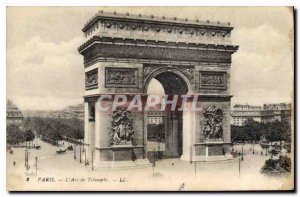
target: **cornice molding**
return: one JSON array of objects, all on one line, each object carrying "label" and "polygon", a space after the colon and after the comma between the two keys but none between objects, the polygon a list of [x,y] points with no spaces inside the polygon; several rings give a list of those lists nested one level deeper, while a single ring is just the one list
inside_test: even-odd
[{"label": "cornice molding", "polygon": [[138,15],[126,13],[108,12],[100,11],[94,15],[91,19],[89,19],[82,30],[83,32],[87,32],[95,24],[100,20],[101,21],[102,20],[114,22],[116,21],[121,22],[137,23],[138,24],[140,23],[145,25],[150,24],[154,24],[163,26],[194,27],[204,28],[221,29],[231,31],[233,28],[228,21],[228,23],[227,23],[208,21],[210,20],[202,21],[198,20],[200,19],[192,20],[187,18],[167,17],[164,16],[160,17],[152,15],[148,16],[149,15],[144,15],[138,14]]},{"label": "cornice molding", "polygon": [[231,56],[238,48],[238,46],[228,45],[216,45],[206,44],[171,42],[147,40],[127,39],[104,37],[95,36],[80,47],[78,52],[84,56],[84,64],[87,66],[100,61],[116,60],[132,62],[136,61],[144,63],[150,63],[150,61],[166,62],[170,61],[189,62],[223,63],[231,63]]},{"label": "cornice molding", "polygon": [[96,43],[110,44],[117,45],[138,46],[159,47],[175,48],[190,49],[200,49],[223,50],[230,51],[233,53],[238,50],[239,46],[234,45],[214,44],[191,43],[185,42],[172,42],[164,41],[140,39],[121,38],[107,37],[94,36],[91,38],[83,44],[78,48],[79,53],[81,53],[87,48],[93,44]]}]

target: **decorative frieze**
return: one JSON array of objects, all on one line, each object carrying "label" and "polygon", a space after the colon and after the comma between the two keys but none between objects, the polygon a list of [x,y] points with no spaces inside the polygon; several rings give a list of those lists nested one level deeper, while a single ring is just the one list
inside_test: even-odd
[{"label": "decorative frieze", "polygon": [[169,46],[170,44],[163,43],[159,48],[158,44],[154,45],[149,45],[145,43],[138,44],[137,41],[132,40],[124,41],[120,40],[120,43],[115,42],[113,45],[112,39],[108,38],[99,38],[100,44],[97,40],[95,44],[91,45],[88,50],[82,48],[79,48],[84,50],[80,52],[84,55],[84,63],[88,64],[95,61],[100,58],[116,58],[121,60],[124,59],[131,59],[154,60],[169,61],[167,60],[176,61],[201,62],[220,63],[231,63],[231,55],[235,49],[234,47],[228,47],[228,51],[225,46],[222,50],[209,50],[214,48],[214,46],[207,46],[207,48],[197,48],[197,46],[192,47],[188,48],[184,47],[180,47],[176,44],[173,46]]},{"label": "decorative frieze", "polygon": [[223,115],[223,111],[221,108],[213,106],[209,106],[205,108],[203,113],[204,117],[203,132],[205,139],[208,140],[215,139],[213,140],[219,139],[219,140],[223,138],[223,130],[222,126]]},{"label": "decorative frieze", "polygon": [[172,18],[168,17],[161,17],[140,15],[136,15],[128,14],[128,15],[117,13],[109,13],[99,12],[87,23],[83,29],[83,31],[86,37],[90,37],[95,35],[101,33],[101,35],[106,34],[112,34],[117,33],[120,35],[126,35],[136,31],[135,36],[137,39],[140,35],[143,37],[147,36],[149,40],[150,37],[156,38],[158,34],[159,35],[166,39],[170,36],[175,36],[179,39],[186,41],[189,41],[192,36],[193,38],[193,42],[197,42],[201,41],[204,42],[213,41],[207,38],[213,37],[214,42],[230,44],[230,35],[233,28],[229,23],[223,23],[217,22],[182,19],[175,17]]},{"label": "decorative frieze", "polygon": [[106,67],[105,70],[105,87],[138,87],[138,69],[136,68],[120,68],[110,67]]},{"label": "decorative frieze", "polygon": [[85,88],[88,89],[93,89],[98,87],[98,69],[93,69],[95,70],[92,70],[88,72],[86,72],[85,79]]},{"label": "decorative frieze", "polygon": [[227,85],[226,72],[207,71],[206,71],[200,71],[200,88],[217,89],[227,89]]}]

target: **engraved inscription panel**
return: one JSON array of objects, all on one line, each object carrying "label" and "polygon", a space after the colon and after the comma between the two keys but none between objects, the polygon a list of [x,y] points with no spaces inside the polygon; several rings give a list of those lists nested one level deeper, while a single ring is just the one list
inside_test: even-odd
[{"label": "engraved inscription panel", "polygon": [[88,89],[93,89],[98,87],[98,69],[93,69],[95,70],[92,70],[86,73],[85,78],[85,88]]},{"label": "engraved inscription panel", "polygon": [[226,72],[219,72],[205,71],[201,71],[200,74],[200,88],[206,88],[211,89],[209,88],[220,89],[227,89],[227,87],[226,82],[227,84],[226,77]]},{"label": "engraved inscription panel", "polygon": [[138,72],[137,68],[112,68],[109,67],[105,68],[105,86],[108,87],[138,87]]}]

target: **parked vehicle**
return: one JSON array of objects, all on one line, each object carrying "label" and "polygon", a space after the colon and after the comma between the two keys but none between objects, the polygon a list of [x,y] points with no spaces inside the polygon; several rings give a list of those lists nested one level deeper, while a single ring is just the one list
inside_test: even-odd
[{"label": "parked vehicle", "polygon": [[60,151],[56,151],[56,155],[61,155],[66,153],[66,150],[58,150]]},{"label": "parked vehicle", "polygon": [[270,146],[269,142],[267,141],[261,141],[260,144],[261,147],[264,148],[269,148]]}]

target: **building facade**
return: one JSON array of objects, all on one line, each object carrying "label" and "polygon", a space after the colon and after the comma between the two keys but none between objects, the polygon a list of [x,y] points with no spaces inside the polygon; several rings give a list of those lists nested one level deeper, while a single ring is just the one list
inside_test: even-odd
[{"label": "building facade", "polygon": [[165,114],[164,112],[158,111],[151,111],[147,113],[147,120],[148,124],[162,124],[164,122]]},{"label": "building facade", "polygon": [[[78,52],[84,56],[85,88],[84,99],[85,143],[89,159],[92,154],[96,166],[112,166],[126,161],[129,165],[134,165],[142,160],[147,160],[147,112],[138,112],[121,109],[105,112],[98,110],[100,106],[112,104],[112,100],[107,99],[103,100],[101,96],[106,95],[114,96],[122,94],[126,94],[129,103],[134,95],[139,95],[147,99],[147,89],[150,82],[154,77],[162,84],[166,95],[181,95],[198,96],[196,101],[201,107],[202,111],[189,111],[178,113],[170,111],[166,116],[166,155],[178,157],[186,161],[221,160],[232,158],[230,151],[230,101],[232,96],[230,92],[230,73],[231,57],[239,47],[231,44],[231,32],[234,28],[228,23],[162,17],[113,13],[107,13],[100,11],[84,25],[82,30],[86,38],[86,42],[79,47]],[[135,161],[131,161],[134,154]],[[188,104],[193,101],[187,100]]]},{"label": "building facade", "polygon": [[79,105],[71,106],[70,106],[62,110],[61,115],[61,117],[68,119],[75,118],[83,120],[84,118],[84,105],[82,104],[77,104]]},{"label": "building facade", "polygon": [[253,119],[255,121],[265,123],[272,122],[276,121],[291,122],[291,104],[289,103],[279,103],[277,104],[265,104],[261,106],[242,105],[238,104],[234,105],[231,114],[231,124],[233,125],[240,126],[244,125],[245,121],[249,119]]},{"label": "building facade", "polygon": [[22,113],[19,109],[12,101],[8,100],[7,99],[6,108],[6,123],[7,125],[12,124],[14,124],[18,126],[22,126],[23,124],[23,118],[24,118]]}]

